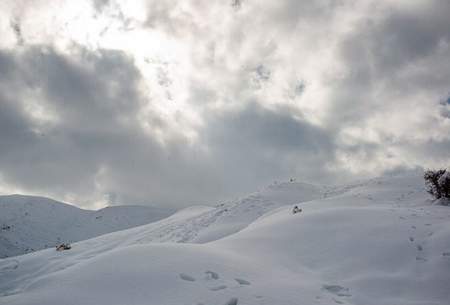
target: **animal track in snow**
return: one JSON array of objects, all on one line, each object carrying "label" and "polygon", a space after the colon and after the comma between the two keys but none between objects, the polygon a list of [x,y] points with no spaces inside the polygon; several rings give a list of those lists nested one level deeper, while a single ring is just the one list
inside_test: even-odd
[{"label": "animal track in snow", "polygon": [[450,252],[443,252],[442,255],[445,256],[450,256]]},{"label": "animal track in snow", "polygon": [[418,245],[416,246],[418,251],[422,251],[423,249],[424,248],[420,245]]},{"label": "animal track in snow", "polygon": [[182,273],[180,273],[179,276],[182,280],[189,281],[193,282],[197,280],[193,277],[189,275]]},{"label": "animal track in snow", "polygon": [[235,278],[235,281],[241,285],[250,285],[252,284],[248,281],[243,279],[237,278]]},{"label": "animal track in snow", "polygon": [[409,239],[412,243],[414,241],[414,237],[409,237]]}]

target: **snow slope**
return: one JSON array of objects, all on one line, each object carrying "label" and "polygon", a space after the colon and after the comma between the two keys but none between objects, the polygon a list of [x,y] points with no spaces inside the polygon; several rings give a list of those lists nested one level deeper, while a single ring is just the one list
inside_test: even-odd
[{"label": "snow slope", "polygon": [[[75,243],[72,250],[60,252],[49,249],[0,261],[0,304],[87,304],[192,304],[196,305],[271,304],[283,305],[304,304],[382,304],[448,305],[450,300],[450,208],[433,205],[424,191],[421,177],[382,177],[381,178],[333,188],[315,188],[311,195],[303,198],[296,191],[303,188],[287,184],[266,189],[247,197],[215,208],[195,207],[184,210],[158,222]],[[303,213],[292,215],[292,204],[301,201]]]},{"label": "snow slope", "polygon": [[79,241],[115,231],[129,228],[159,220],[170,215],[173,211],[165,209],[139,206],[123,206],[109,207],[96,211],[85,210],[46,198],[20,195],[13,195],[9,196],[0,196],[0,258],[8,257],[54,246],[59,243]]}]

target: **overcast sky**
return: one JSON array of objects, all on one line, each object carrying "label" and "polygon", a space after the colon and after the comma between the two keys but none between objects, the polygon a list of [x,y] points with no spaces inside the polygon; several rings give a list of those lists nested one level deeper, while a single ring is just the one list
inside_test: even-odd
[{"label": "overcast sky", "polygon": [[87,0],[68,1],[58,0],[1,0],[0,6],[0,192],[42,195],[74,203],[86,208],[96,208],[111,204],[147,204],[180,207],[196,204],[213,204],[256,189],[272,182],[291,178],[318,183],[334,183],[412,168],[449,166],[450,159],[450,0],[316,0],[147,0],[143,1]]}]

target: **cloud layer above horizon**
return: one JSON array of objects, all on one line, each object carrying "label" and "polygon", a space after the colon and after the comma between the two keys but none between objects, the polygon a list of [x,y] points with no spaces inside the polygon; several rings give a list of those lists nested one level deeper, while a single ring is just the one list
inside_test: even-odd
[{"label": "cloud layer above horizon", "polygon": [[379,1],[331,0],[308,1],[304,0],[201,0],[173,1],[141,0],[19,1],[7,0],[0,3],[0,176],[0,193],[22,193],[48,196],[90,208],[119,204],[147,204],[180,207],[196,204],[211,204],[258,188],[275,180],[295,179],[321,183],[334,183],[406,169],[450,166],[450,2],[443,0],[383,0]]}]

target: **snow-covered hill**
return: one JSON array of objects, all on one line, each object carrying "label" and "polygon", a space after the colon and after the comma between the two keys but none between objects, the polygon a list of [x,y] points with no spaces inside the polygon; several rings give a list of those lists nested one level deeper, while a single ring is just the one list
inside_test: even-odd
[{"label": "snow-covered hill", "polygon": [[[200,304],[237,305],[275,304],[279,305],[310,304],[359,304],[364,305],[421,304],[448,305],[450,297],[450,208],[432,204],[423,188],[423,182],[420,176],[378,178],[345,186],[320,188],[308,185],[287,183],[273,185],[250,196],[215,207],[194,207],[180,211],[165,219],[146,225],[108,234],[73,244],[72,250],[60,252],[50,249],[0,261],[0,304],[22,305],[41,304],[109,304]],[[303,212],[292,215],[292,205],[300,202]]]},{"label": "snow-covered hill", "polygon": [[173,211],[166,209],[137,206],[123,206],[109,207],[96,211],[85,210],[46,198],[20,195],[11,195],[9,196],[0,196],[0,258],[23,254],[29,252],[54,246],[59,243],[79,241],[104,234],[145,224],[159,220],[170,215]]}]

